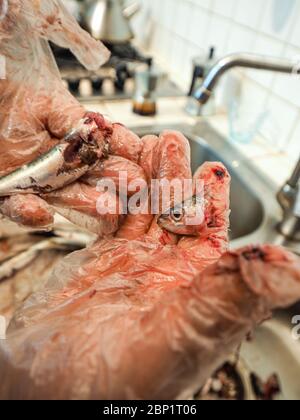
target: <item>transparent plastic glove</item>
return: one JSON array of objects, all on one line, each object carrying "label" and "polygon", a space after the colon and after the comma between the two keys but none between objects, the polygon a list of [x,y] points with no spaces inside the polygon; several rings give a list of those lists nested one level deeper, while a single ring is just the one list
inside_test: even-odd
[{"label": "transparent plastic glove", "polygon": [[[218,214],[218,226],[206,225],[200,229],[211,229],[212,241],[208,240],[208,234],[193,238],[203,253],[197,256],[197,264],[193,264],[193,255],[180,246],[182,239],[166,232],[157,225],[155,216],[145,220],[137,216],[128,217],[125,224],[118,233],[119,238],[100,241],[88,249],[70,256],[58,267],[45,290],[31,298],[16,316],[8,331],[8,339],[0,350],[0,367],[7,366],[3,371],[3,385],[0,394],[3,398],[135,398],[175,397],[183,391],[183,384],[187,385],[190,380],[183,381],[186,376],[186,351],[176,337],[180,340],[181,321],[186,323],[183,313],[185,306],[180,300],[187,298],[186,294],[198,272],[219,258],[228,246],[227,234],[229,209],[229,175],[221,164],[206,164],[197,172],[196,177],[207,179],[206,197],[212,204],[207,206],[206,220],[211,221]],[[168,178],[177,174],[183,179],[191,176],[188,141],[179,133],[165,131],[159,138],[143,139],[143,149],[149,158],[153,148],[153,159],[150,163],[147,177]],[[113,158],[105,169],[111,175],[126,161]],[[171,384],[177,373],[177,366],[183,377],[178,377],[182,383],[175,390]],[[222,170],[224,176],[220,180],[215,174],[216,167]],[[182,341],[188,331],[187,324],[183,326]],[[14,386],[24,382],[20,393]],[[138,352],[137,365],[133,367],[134,359]],[[33,352],[28,346],[33,346]]]},{"label": "transparent plastic glove", "polygon": [[163,399],[190,398],[238,346],[255,327],[270,316],[271,310],[292,304],[300,299],[300,263],[298,258],[279,248],[270,246],[250,247],[226,254],[216,263],[210,266],[200,274],[196,275],[184,251],[176,245],[163,246],[153,242],[115,240],[101,243],[88,251],[81,252],[69,257],[56,271],[46,290],[33,296],[16,316],[8,331],[7,340],[0,343],[0,398],[27,399]]},{"label": "transparent plastic glove", "polygon": [[[74,125],[84,115],[85,111],[62,84],[61,78],[47,40],[51,40],[61,46],[71,49],[83,65],[91,69],[96,69],[108,59],[109,53],[103,45],[81,29],[76,21],[64,8],[60,1],[54,0],[41,0],[37,1],[23,0],[0,1],[3,18],[0,21],[0,54],[5,58],[6,66],[6,79],[0,81],[1,106],[0,117],[0,138],[1,150],[0,173],[6,173],[28,161],[32,160],[40,153],[50,148],[56,140],[62,138]],[[7,11],[4,7],[8,4]]]},{"label": "transparent plastic glove", "polygon": [[[0,0],[0,52],[5,64],[5,79],[0,80],[0,175],[4,175],[33,160],[50,149],[72,129],[85,114],[85,110],[65,88],[62,83],[58,69],[48,44],[48,40],[71,50],[83,65],[91,70],[96,69],[108,59],[109,53],[105,47],[80,28],[75,19],[69,15],[59,0],[41,0],[37,1],[21,0]],[[37,228],[50,226],[53,221],[53,211],[41,198],[29,196],[25,197],[18,196],[7,200],[1,208],[2,213],[17,223]]]},{"label": "transparent plastic glove", "polygon": [[[198,236],[191,238],[181,238],[166,232],[157,225],[155,217],[148,221],[128,217],[126,229],[118,231],[118,237],[100,241],[86,250],[70,255],[56,269],[45,290],[33,295],[18,312],[9,327],[6,340],[0,344],[1,398],[40,399],[107,399],[139,398],[144,399],[168,399],[190,397],[200,388],[211,374],[241,342],[256,325],[269,316],[271,310],[277,307],[287,306],[300,298],[300,260],[279,248],[266,246],[225,253],[228,245],[229,188],[230,177],[221,163],[205,163],[194,176],[205,181],[205,221],[198,229]],[[143,166],[146,177],[168,178],[178,173],[182,178],[190,175],[188,145],[187,141],[180,133],[166,132],[159,137],[143,138],[143,149],[140,159],[147,156]],[[117,161],[112,159],[109,174],[116,168]]]},{"label": "transparent plastic glove", "polygon": [[[122,170],[127,165],[131,171],[133,165],[138,163],[142,146],[140,139],[120,124],[111,124],[95,113],[88,113],[63,86],[58,70],[46,40],[50,40],[61,46],[69,48],[88,69],[97,69],[108,57],[108,52],[103,45],[90,37],[66,11],[59,1],[11,1],[7,2],[0,1],[0,52],[6,59],[6,80],[0,80],[0,145],[2,152],[0,158],[0,175],[4,175],[33,160],[41,154],[47,151],[63,138],[77,123],[85,115],[102,121],[102,126],[99,130],[99,136],[110,131],[110,149],[112,154],[127,161],[121,164]],[[96,185],[99,179],[94,179],[102,170],[100,165],[85,179],[86,187],[83,182],[61,190],[50,197],[19,196],[6,199],[4,203],[0,203],[0,211],[5,216],[20,224],[35,228],[47,228],[52,225],[54,210],[44,201],[48,199],[51,206],[55,204],[55,210],[61,213],[71,221],[101,236],[115,232],[120,222],[119,214],[111,218],[101,217],[96,214],[96,207],[99,196],[96,191]],[[104,177],[109,165],[104,164]]]}]

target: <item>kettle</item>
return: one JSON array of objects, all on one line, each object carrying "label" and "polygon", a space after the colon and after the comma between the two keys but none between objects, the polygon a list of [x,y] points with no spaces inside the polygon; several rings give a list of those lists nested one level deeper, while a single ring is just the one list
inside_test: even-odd
[{"label": "kettle", "polygon": [[82,25],[95,39],[110,43],[125,43],[129,41],[133,38],[133,33],[130,26],[130,19],[139,11],[140,7],[139,2],[135,2],[126,7],[125,4],[125,0],[87,0],[83,3],[82,12]]}]

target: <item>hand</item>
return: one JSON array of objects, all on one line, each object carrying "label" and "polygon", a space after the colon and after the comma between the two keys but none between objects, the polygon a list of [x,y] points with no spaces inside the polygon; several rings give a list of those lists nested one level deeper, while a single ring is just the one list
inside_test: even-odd
[{"label": "hand", "polygon": [[[108,52],[104,46],[90,37],[63,8],[56,0],[43,0],[37,3],[27,0],[17,1],[11,0],[7,11],[5,11],[5,3],[0,1],[1,18],[0,25],[0,53],[6,58],[7,80],[0,80],[1,107],[0,112],[0,145],[2,152],[0,158],[0,175],[5,175],[45,153],[61,140],[78,122],[86,113],[85,109],[78,103],[64,87],[47,43],[48,39],[55,43],[72,51],[85,67],[95,71],[108,57]],[[119,216],[109,217],[99,217],[96,206],[99,196],[94,185],[87,177],[85,183],[79,182],[52,195],[41,197],[34,195],[18,195],[5,199],[0,206],[1,213],[15,222],[27,226],[40,229],[52,225],[55,211],[62,212],[71,221],[101,236],[113,233],[119,227]],[[138,138],[120,125],[116,124],[112,126],[111,151],[114,153],[137,162],[141,146]],[[140,170],[130,164],[135,171]],[[124,151],[125,142],[127,146]]]},{"label": "hand", "polygon": [[[221,164],[207,163],[194,176],[205,181],[205,221],[198,229],[198,236],[191,238],[180,238],[165,232],[156,224],[156,216],[146,223],[143,219],[136,231],[133,215],[124,229],[118,232],[118,238],[102,240],[88,249],[69,256],[56,270],[46,289],[34,295],[16,315],[9,329],[7,339],[0,347],[0,367],[3,377],[0,387],[0,398],[93,399],[159,399],[190,398],[229,354],[237,349],[243,339],[258,324],[269,316],[273,308],[288,306],[300,298],[300,260],[279,248],[270,246],[250,247],[234,252],[224,253],[227,247],[229,175]],[[183,177],[188,176],[189,164],[187,141],[178,133],[166,132],[158,138],[153,136],[144,138],[140,162],[144,162],[145,175],[168,179],[176,173]]]},{"label": "hand", "polygon": [[[6,11],[7,2],[0,1],[0,53],[6,60],[6,80],[0,80],[1,107],[0,112],[0,146],[2,151],[0,158],[0,175],[4,175],[33,160],[41,154],[47,151],[63,138],[68,131],[73,128],[86,112],[64,87],[51,52],[47,43],[48,39],[65,48],[70,48],[84,66],[92,70],[96,69],[108,58],[109,53],[103,45],[89,36],[65,10],[57,0],[44,0],[37,2],[26,0],[11,0]],[[36,196],[31,195],[23,196],[19,195],[6,200],[1,208],[3,214],[20,224],[36,227],[45,227],[53,222],[53,212],[50,206],[43,200]],[[87,190],[87,195],[94,192]]]}]

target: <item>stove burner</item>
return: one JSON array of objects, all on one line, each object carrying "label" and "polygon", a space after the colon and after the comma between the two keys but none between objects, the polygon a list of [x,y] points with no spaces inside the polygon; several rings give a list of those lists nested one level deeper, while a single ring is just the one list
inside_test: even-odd
[{"label": "stove burner", "polygon": [[117,95],[124,92],[126,82],[134,77],[134,64],[144,63],[149,66],[152,65],[152,58],[143,56],[130,43],[126,44],[111,44],[105,43],[111,52],[111,56],[109,60],[103,67],[96,71],[92,71],[86,70],[69,50],[58,47],[54,44],[50,44],[63,78],[72,94],[78,97],[82,95],[81,90],[82,80],[89,81],[90,86],[89,95],[101,95],[105,80],[111,83],[111,87],[110,91],[114,91]]},{"label": "stove burner", "polygon": [[[97,71],[90,71],[84,68],[70,51],[59,47],[53,44],[50,44],[60,70],[63,81],[73,95],[82,103],[98,102],[102,99],[129,99],[133,97],[134,93],[134,77],[137,66],[141,64],[152,66],[152,58],[142,55],[131,43],[121,44],[111,44],[105,43],[112,53],[109,61]],[[175,86],[168,78],[160,85],[160,96],[164,97],[175,96],[182,96],[182,91]]]}]

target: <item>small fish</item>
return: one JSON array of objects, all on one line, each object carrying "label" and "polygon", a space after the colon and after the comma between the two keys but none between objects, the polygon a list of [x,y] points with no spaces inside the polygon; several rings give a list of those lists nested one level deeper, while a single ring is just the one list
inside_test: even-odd
[{"label": "small fish", "polygon": [[57,145],[49,151],[28,164],[23,166],[9,174],[0,178],[0,197],[10,196],[16,194],[39,194],[48,193],[54,191],[72,183],[78,179],[97,164],[101,158],[106,156],[108,152],[108,145],[105,140],[101,146],[93,140],[91,134],[97,127],[96,123],[87,119],[82,119],[77,127],[64,138],[63,142]]},{"label": "small fish", "polygon": [[204,199],[201,197],[195,195],[189,199],[175,206],[162,214],[158,219],[158,225],[162,228],[172,233],[180,235],[193,236],[197,236],[199,231],[199,227],[203,224],[204,220]]},{"label": "small fish", "polygon": [[119,227],[119,216],[114,216],[110,218],[96,217],[86,214],[85,214],[73,209],[53,206],[54,210],[59,214],[72,223],[88,232],[96,234],[99,237],[105,237],[111,235],[117,231]]},{"label": "small fish", "polygon": [[55,237],[37,243],[29,247],[27,250],[17,254],[3,262],[0,266],[0,282],[13,276],[13,275],[27,266],[42,252],[48,250],[64,250],[72,252],[80,249],[85,246],[79,242],[75,240],[73,241],[68,238],[55,238]]}]

